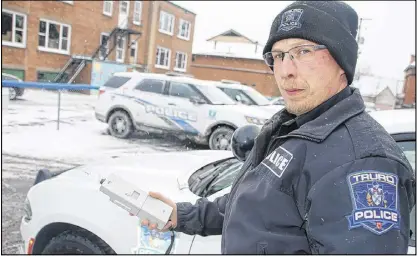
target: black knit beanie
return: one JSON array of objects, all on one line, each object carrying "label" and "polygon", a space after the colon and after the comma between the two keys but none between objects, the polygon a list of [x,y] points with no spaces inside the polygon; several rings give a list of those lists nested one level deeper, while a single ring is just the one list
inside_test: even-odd
[{"label": "black knit beanie", "polygon": [[304,39],[327,46],[330,53],[342,69],[345,71],[349,85],[352,83],[356,67],[358,46],[356,40],[358,25],[358,16],[355,10],[348,5],[340,1],[295,1],[278,14],[273,22],[268,40],[263,51],[263,55],[271,51],[273,44],[280,40],[290,38],[299,38]]}]

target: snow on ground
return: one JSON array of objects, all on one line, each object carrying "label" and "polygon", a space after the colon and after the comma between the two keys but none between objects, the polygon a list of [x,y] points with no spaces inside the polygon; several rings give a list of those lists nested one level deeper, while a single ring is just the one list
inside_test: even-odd
[{"label": "snow on ground", "polygon": [[92,96],[73,93],[62,93],[61,100],[60,127],[57,131],[57,108],[58,96],[55,91],[25,90],[24,94],[19,100],[9,102],[8,112],[2,112],[2,183],[1,187],[2,195],[2,254],[12,254],[18,252],[18,248],[22,241],[19,230],[21,219],[23,215],[23,205],[27,192],[31,186],[38,170],[44,168],[55,171],[71,167],[78,164],[83,164],[114,156],[129,155],[135,155],[139,153],[162,151],[186,151],[190,147],[183,142],[169,135],[158,135],[139,132],[129,139],[118,139],[106,134],[107,125],[96,120],[94,116],[94,107],[97,95]]},{"label": "snow on ground", "polygon": [[3,124],[2,129],[3,139],[2,152],[14,156],[34,157],[73,163],[84,163],[106,157],[117,155],[132,154],[155,151],[171,151],[188,150],[187,146],[182,142],[166,135],[153,135],[145,133],[137,133],[130,139],[118,139],[106,134],[107,124],[97,121],[94,116],[94,106],[97,96],[67,93],[62,94],[59,131],[57,128],[57,93],[46,91],[28,90],[23,96],[24,100],[10,101],[7,114],[3,114]]}]

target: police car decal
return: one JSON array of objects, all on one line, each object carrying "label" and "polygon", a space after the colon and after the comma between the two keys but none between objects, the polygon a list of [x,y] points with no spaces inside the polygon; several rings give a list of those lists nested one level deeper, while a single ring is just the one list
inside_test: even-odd
[{"label": "police car decal", "polygon": [[348,175],[347,179],[351,195],[353,210],[351,215],[347,216],[350,230],[354,228],[362,227],[378,235],[382,235],[392,229],[400,229],[400,217],[398,205],[398,198],[397,194],[398,190],[398,178],[396,174],[373,171],[360,171]]},{"label": "police car decal", "polygon": [[266,157],[261,163],[263,165],[267,168],[275,175],[279,178],[281,178],[286,169],[293,158],[293,154],[281,146],[275,150]]},{"label": "police car decal", "polygon": [[199,131],[191,125],[184,120],[187,120],[193,122],[197,122],[197,114],[193,112],[189,112],[185,110],[179,109],[175,109],[167,107],[160,107],[153,104],[147,101],[135,97],[117,93],[111,93],[114,95],[127,98],[132,100],[138,103],[144,107],[146,112],[155,114],[158,117],[171,126],[177,127],[181,129],[186,132],[193,134],[199,134]]}]

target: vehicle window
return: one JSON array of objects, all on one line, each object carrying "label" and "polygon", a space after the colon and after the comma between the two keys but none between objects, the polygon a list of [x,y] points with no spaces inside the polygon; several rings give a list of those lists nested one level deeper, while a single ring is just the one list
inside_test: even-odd
[{"label": "vehicle window", "polygon": [[240,98],[240,102],[247,105],[255,105],[256,103],[250,99],[247,95],[240,90],[238,89],[234,89],[221,87],[217,87],[220,89],[225,93],[232,99],[235,101],[238,101],[238,97]]},{"label": "vehicle window", "polygon": [[114,76],[113,76],[102,86],[113,88],[118,88],[125,84],[125,83],[131,79],[130,77]]},{"label": "vehicle window", "polygon": [[[416,174],[415,168],[416,160],[416,154],[415,141],[401,141],[403,142],[398,142],[398,144],[404,152],[406,157],[414,170],[415,176]],[[410,246],[416,246],[416,210],[414,206],[410,214],[410,225],[411,235],[409,243]]]},{"label": "vehicle window", "polygon": [[2,75],[2,80],[9,80],[16,81],[18,80],[14,78],[6,75]]},{"label": "vehicle window", "polygon": [[201,98],[201,96],[187,84],[183,83],[173,82],[170,83],[169,94],[171,96],[180,97],[189,99],[192,97],[196,97]]},{"label": "vehicle window", "polygon": [[236,162],[230,166],[221,173],[211,184],[207,186],[207,190],[205,193],[205,197],[210,196],[232,185],[239,171],[243,164],[242,162]]},{"label": "vehicle window", "polygon": [[164,85],[164,81],[152,79],[144,79],[134,88],[137,90],[141,90],[141,91],[154,93],[161,94],[163,93]]}]

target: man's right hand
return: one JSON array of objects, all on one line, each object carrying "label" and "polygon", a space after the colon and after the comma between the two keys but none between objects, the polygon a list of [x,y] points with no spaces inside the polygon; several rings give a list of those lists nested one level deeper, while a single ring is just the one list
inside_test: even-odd
[{"label": "man's right hand", "polygon": [[[149,192],[149,196],[150,196],[163,202],[167,204],[173,208],[173,210],[170,216],[170,219],[161,231],[165,232],[169,230],[170,229],[174,229],[177,225],[177,206],[175,202],[164,196],[160,193],[156,192]],[[150,224],[148,220],[145,218],[141,221],[141,225],[145,225],[149,227],[150,229],[154,229],[157,228],[157,224]]]}]

